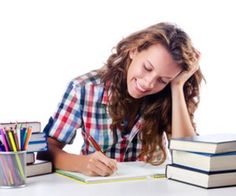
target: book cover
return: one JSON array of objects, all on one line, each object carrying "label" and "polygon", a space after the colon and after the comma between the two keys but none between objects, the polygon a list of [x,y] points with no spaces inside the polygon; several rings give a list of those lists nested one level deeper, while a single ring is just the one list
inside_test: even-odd
[{"label": "book cover", "polygon": [[35,154],[33,153],[27,153],[26,156],[26,164],[31,164],[35,162]]},{"label": "book cover", "polygon": [[31,142],[31,140],[28,145],[27,152],[27,153],[32,152],[46,151],[48,149],[48,145],[47,141],[35,141]]},{"label": "book cover", "polygon": [[211,134],[209,135],[203,135],[190,137],[176,138],[171,139],[170,142],[169,147],[170,149],[188,151],[196,152],[213,153],[218,153],[231,152],[236,151],[236,134]]},{"label": "book cover", "polygon": [[155,178],[161,177],[165,177],[165,166],[163,165],[159,166],[155,166],[139,161],[141,162],[119,162],[118,165],[118,169],[116,173],[110,176],[103,177],[99,176],[87,176],[83,174],[76,172],[71,172],[63,170],[56,170],[56,172],[60,174],[79,181],[85,183],[91,184],[98,183],[103,183],[120,181],[135,180],[141,180],[145,179],[149,177],[157,177]]},{"label": "book cover", "polygon": [[[17,122],[17,124],[22,126],[23,127],[32,127],[32,132],[41,132],[41,122],[37,121],[26,121],[22,122]],[[0,127],[5,128],[3,127],[8,128],[12,128],[10,127],[14,128],[16,124],[16,122],[8,122],[6,123],[0,123]]]},{"label": "book cover", "polygon": [[26,168],[26,175],[27,177],[31,177],[40,175],[52,173],[52,162],[44,160],[34,160],[36,161],[32,164],[27,165]]},{"label": "book cover", "polygon": [[201,153],[184,151],[172,150],[172,163],[201,170],[208,171],[219,171],[232,170],[236,170],[236,152],[223,153],[219,154]]},{"label": "book cover", "polygon": [[171,164],[166,166],[166,177],[169,179],[178,181],[197,186],[205,188],[217,188],[231,186],[235,186],[236,184],[236,177],[235,179],[236,174],[236,170],[230,171],[210,172],[203,171],[189,168],[173,164]]},{"label": "book cover", "polygon": [[29,141],[27,152],[33,152],[46,151],[48,148],[48,144],[46,134],[42,132],[38,132],[36,133],[32,133],[32,134]]},{"label": "book cover", "polygon": [[34,132],[33,134],[32,132],[29,142],[33,143],[31,142],[43,141],[47,141],[47,138],[45,133],[43,132]]}]

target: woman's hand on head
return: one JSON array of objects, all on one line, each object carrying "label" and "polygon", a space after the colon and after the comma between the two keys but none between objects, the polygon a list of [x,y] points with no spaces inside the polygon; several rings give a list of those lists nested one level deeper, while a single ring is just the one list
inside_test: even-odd
[{"label": "woman's hand on head", "polygon": [[185,71],[185,70],[179,73],[180,74],[176,76],[171,82],[171,86],[172,88],[177,86],[179,87],[183,87],[183,86],[188,79],[199,69],[199,63],[200,57],[201,55],[199,51],[196,51],[196,60],[194,64],[192,65],[188,71]]},{"label": "woman's hand on head", "polygon": [[113,174],[117,169],[117,164],[116,160],[109,158],[99,151],[97,151],[87,156],[86,156],[84,165],[83,172],[85,175],[94,176],[108,176]]}]

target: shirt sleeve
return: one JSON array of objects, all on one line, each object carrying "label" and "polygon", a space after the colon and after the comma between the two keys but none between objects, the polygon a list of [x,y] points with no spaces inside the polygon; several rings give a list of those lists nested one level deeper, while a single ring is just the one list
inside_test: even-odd
[{"label": "shirt sleeve", "polygon": [[79,87],[75,85],[73,81],[71,81],[68,86],[65,92],[61,102],[59,104],[57,110],[54,115],[53,118],[53,122],[51,127],[48,131],[48,136],[52,137],[63,143],[69,144],[73,143],[73,140],[76,134],[76,130],[81,127],[82,118],[80,106],[80,96],[81,98]]}]

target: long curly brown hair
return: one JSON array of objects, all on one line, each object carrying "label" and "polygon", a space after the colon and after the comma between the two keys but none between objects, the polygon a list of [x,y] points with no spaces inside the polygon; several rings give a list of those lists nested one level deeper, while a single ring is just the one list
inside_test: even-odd
[{"label": "long curly brown hair", "polygon": [[[109,81],[110,85],[109,86],[111,94],[110,98],[109,111],[113,121],[111,127],[112,131],[119,127],[122,131],[124,119],[128,119],[128,129],[131,129],[135,121],[138,112],[144,120],[140,128],[140,137],[143,147],[141,152],[141,156],[145,157],[145,160],[153,164],[161,164],[166,158],[166,149],[163,140],[164,132],[166,132],[169,137],[171,134],[171,127],[172,105],[170,84],[165,87],[161,92],[138,99],[134,99],[128,94],[126,81],[127,79],[127,71],[131,61],[129,55],[130,51],[137,50],[139,53],[154,44],[160,44],[166,48],[172,56],[173,59],[181,66],[183,70],[187,70],[197,61],[197,51],[193,46],[189,37],[186,33],[174,24],[166,23],[159,23],[134,33],[120,41],[114,49],[115,49],[108,59],[105,65],[99,72],[103,81],[105,82]],[[193,120],[194,118],[194,114],[199,102],[199,90],[202,79],[204,78],[199,68],[186,82],[183,89],[188,110],[194,130],[196,128]]]}]

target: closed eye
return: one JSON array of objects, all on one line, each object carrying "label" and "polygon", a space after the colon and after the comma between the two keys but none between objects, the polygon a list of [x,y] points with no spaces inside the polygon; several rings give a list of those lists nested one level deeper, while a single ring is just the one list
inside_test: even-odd
[{"label": "closed eye", "polygon": [[163,80],[162,78],[159,78],[158,81],[159,82],[165,85],[169,83],[168,82]]},{"label": "closed eye", "polygon": [[145,70],[149,72],[152,71],[152,68],[144,64],[143,66]]}]

